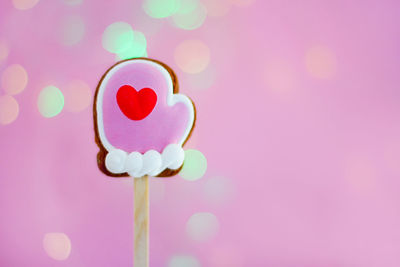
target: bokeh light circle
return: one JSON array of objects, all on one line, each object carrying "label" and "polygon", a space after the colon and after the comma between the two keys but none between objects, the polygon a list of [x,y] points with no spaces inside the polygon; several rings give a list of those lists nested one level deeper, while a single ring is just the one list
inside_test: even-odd
[{"label": "bokeh light circle", "polygon": [[171,257],[168,263],[168,267],[201,267],[201,265],[200,263],[195,257],[187,255],[175,255]]},{"label": "bokeh light circle", "polygon": [[9,54],[9,49],[7,44],[6,43],[6,42],[0,40],[0,62],[4,61],[8,56]]},{"label": "bokeh light circle", "polygon": [[178,9],[180,4],[180,0],[145,0],[143,3],[143,8],[146,13],[147,14],[151,17],[156,18],[163,18],[168,17],[174,14]]},{"label": "bokeh light circle", "polygon": [[180,0],[179,3],[179,7],[176,13],[186,14],[191,12],[195,10],[199,5],[199,0]]},{"label": "bokeh light circle", "polygon": [[231,4],[229,0],[217,0],[219,1],[213,0],[204,0],[202,1],[205,6],[207,10],[207,15],[213,17],[220,17],[226,15],[229,11],[231,7]]},{"label": "bokeh light circle", "polygon": [[78,44],[82,39],[85,33],[85,24],[82,18],[82,17],[73,15],[75,16],[70,16],[65,19],[62,26],[61,34],[60,39],[62,44],[67,45],[69,46]]},{"label": "bokeh light circle", "polygon": [[27,10],[32,8],[40,1],[38,0],[12,0],[12,2],[15,8],[21,10]]},{"label": "bokeh light circle", "polygon": [[127,49],[132,45],[134,38],[134,33],[132,29],[131,25],[125,22],[114,22],[105,29],[102,36],[102,44],[104,48],[108,51],[112,53],[120,53]]},{"label": "bokeh light circle", "polygon": [[49,257],[55,260],[62,261],[68,259],[69,256],[71,252],[71,242],[69,238],[66,234],[62,233],[46,233],[43,239],[43,247],[45,251]]},{"label": "bokeh light circle", "polygon": [[17,119],[19,112],[19,105],[17,101],[12,96],[8,95],[2,95],[4,96],[0,96],[0,124],[6,125],[11,123]]},{"label": "bokeh light circle", "polygon": [[188,30],[193,30],[199,28],[204,22],[207,16],[207,11],[206,7],[202,4],[200,2],[196,8],[190,11],[186,12],[178,12],[172,16],[173,21],[175,25],[176,26],[183,29]]},{"label": "bokeh light circle", "polygon": [[318,45],[312,47],[307,51],[305,60],[306,62],[307,71],[314,77],[322,79],[328,79],[333,77],[336,71],[337,66],[337,62],[335,54],[327,47]]},{"label": "bokeh light circle", "polygon": [[26,71],[21,65],[17,64],[13,64],[6,68],[3,72],[1,76],[1,85],[5,92],[12,95],[18,94],[24,90],[28,82],[28,75]]},{"label": "bokeh light circle", "polygon": [[39,95],[37,103],[39,111],[41,115],[47,118],[53,117],[59,114],[62,110],[64,106],[64,97],[62,93],[57,87],[51,85],[42,89]]},{"label": "bokeh light circle", "polygon": [[117,54],[118,61],[119,60],[123,60],[133,58],[143,57],[147,55],[146,50],[147,46],[147,42],[145,37],[143,33],[139,31],[133,31],[134,37],[132,42],[130,46],[126,49],[120,53]]},{"label": "bokeh light circle", "polygon": [[207,212],[200,212],[192,215],[187,222],[186,227],[186,231],[189,237],[194,240],[202,242],[210,240],[218,233],[219,227],[219,223],[217,218],[214,214]]},{"label": "bokeh light circle", "polygon": [[83,3],[83,0],[64,0],[64,4],[65,3],[68,5],[74,6],[79,5]]},{"label": "bokeh light circle", "polygon": [[197,180],[204,176],[205,173],[207,169],[207,162],[206,158],[200,151],[192,149],[190,149],[185,151],[185,158],[182,169],[181,170],[179,174],[182,178],[186,180],[193,181]]},{"label": "bokeh light circle", "polygon": [[166,20],[160,19],[154,19],[143,12],[143,13],[136,14],[132,23],[133,24],[135,29],[140,31],[146,33],[146,36],[153,36],[160,32],[162,28],[166,25]]},{"label": "bokeh light circle", "polygon": [[92,98],[92,94],[91,89],[89,85],[83,81],[79,80],[74,80],[70,82],[69,82],[64,91],[65,109],[68,111],[75,112],[79,112],[85,109],[90,105]]},{"label": "bokeh light circle", "polygon": [[255,0],[230,0],[232,4],[237,5],[235,6],[245,7],[243,6],[248,6],[254,3]]},{"label": "bokeh light circle", "polygon": [[175,61],[178,66],[185,72],[193,74],[198,73],[204,70],[208,65],[210,61],[210,51],[207,45],[201,41],[197,40],[187,40],[179,44],[176,49],[174,55]]}]

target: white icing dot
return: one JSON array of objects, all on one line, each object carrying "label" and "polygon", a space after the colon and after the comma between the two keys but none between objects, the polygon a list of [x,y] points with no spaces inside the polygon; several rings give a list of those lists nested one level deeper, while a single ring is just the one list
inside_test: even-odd
[{"label": "white icing dot", "polygon": [[108,171],[115,174],[127,172],[132,177],[139,178],[145,175],[156,176],[166,169],[168,168],[174,170],[182,166],[185,158],[185,152],[179,144],[169,144],[163,150],[162,154],[155,150],[148,150],[145,154],[135,151],[129,154],[121,149],[114,149],[109,152],[106,157],[105,164]]},{"label": "white icing dot", "polygon": [[124,170],[125,162],[127,157],[127,153],[126,152],[119,149],[115,149],[117,150],[113,150],[107,154],[106,158],[105,163],[107,170],[111,172],[112,173],[122,173]]},{"label": "white icing dot", "polygon": [[136,177],[138,173],[139,173],[143,166],[143,156],[141,153],[137,152],[133,152],[128,155],[128,156],[125,163],[125,169],[131,177]]},{"label": "white icing dot", "polygon": [[143,156],[143,167],[141,172],[141,176],[148,174],[152,176],[155,176],[159,174],[162,166],[162,161],[161,154],[158,152],[154,150],[148,150]]},{"label": "white icing dot", "polygon": [[163,163],[163,169],[169,168],[170,169],[174,170],[179,168],[183,163],[185,155],[184,151],[180,145],[176,144],[170,144],[164,148],[162,155]]}]

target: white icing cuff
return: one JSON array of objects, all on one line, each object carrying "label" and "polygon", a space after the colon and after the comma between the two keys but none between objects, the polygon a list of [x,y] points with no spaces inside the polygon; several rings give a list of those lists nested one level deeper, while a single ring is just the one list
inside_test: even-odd
[{"label": "white icing cuff", "polygon": [[111,150],[107,155],[105,161],[105,165],[108,171],[115,174],[125,173],[126,171],[131,177],[139,178],[145,175],[156,176],[166,169],[170,169],[175,170],[182,166],[184,159],[184,150],[179,144],[168,144],[161,154],[154,150],[148,150],[146,153],[142,154],[138,152],[133,152],[128,155],[128,153],[122,150],[118,149]]}]

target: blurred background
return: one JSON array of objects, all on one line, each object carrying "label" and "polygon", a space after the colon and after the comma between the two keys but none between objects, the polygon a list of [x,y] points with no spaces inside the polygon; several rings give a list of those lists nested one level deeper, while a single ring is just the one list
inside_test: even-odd
[{"label": "blurred background", "polygon": [[39,266],[105,267],[114,266],[133,266],[133,183],[131,178],[113,179],[102,174],[97,168],[92,115],[93,93],[100,78],[109,67],[121,59],[146,56],[163,61],[177,72],[181,92],[194,99],[197,109],[197,123],[192,136],[186,147],[186,160],[181,175],[167,179],[151,178],[150,258],[151,266],[183,267],[256,266],[289,267],[396,267],[400,266],[400,90],[400,2],[395,0],[331,1],[246,0],[0,0],[0,267]]}]

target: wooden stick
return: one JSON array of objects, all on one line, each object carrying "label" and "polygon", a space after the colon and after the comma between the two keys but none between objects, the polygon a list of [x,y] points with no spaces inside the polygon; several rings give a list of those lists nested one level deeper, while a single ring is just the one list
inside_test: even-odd
[{"label": "wooden stick", "polygon": [[134,178],[134,267],[149,267],[149,201],[149,189],[148,176],[145,176],[141,178]]}]

